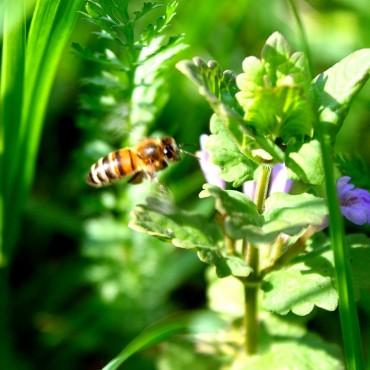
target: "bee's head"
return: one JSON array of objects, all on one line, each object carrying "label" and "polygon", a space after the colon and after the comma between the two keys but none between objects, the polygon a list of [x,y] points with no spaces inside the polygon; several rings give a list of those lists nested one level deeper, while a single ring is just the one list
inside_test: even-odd
[{"label": "bee's head", "polygon": [[180,152],[178,147],[175,141],[172,137],[165,137],[161,139],[161,143],[163,147],[163,152],[166,159],[166,160],[171,161],[176,161],[180,159]]}]

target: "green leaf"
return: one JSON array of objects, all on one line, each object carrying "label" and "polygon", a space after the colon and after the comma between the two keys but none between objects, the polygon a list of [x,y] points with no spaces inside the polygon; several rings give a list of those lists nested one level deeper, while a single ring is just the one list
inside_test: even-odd
[{"label": "green leaf", "polygon": [[[0,103],[0,268],[8,260],[11,247],[8,242],[7,234],[9,229],[6,223],[7,210],[11,209],[13,201],[11,197],[13,182],[9,174],[15,172],[13,157],[21,149],[18,135],[21,124],[21,113],[22,99],[24,87],[24,63],[26,40],[26,21],[23,14],[24,8],[24,4],[20,2],[9,2],[3,5],[3,10],[0,17],[4,16],[4,28],[0,27],[4,33],[3,38],[1,68]],[[18,24],[17,28],[14,24]]]},{"label": "green leaf", "polygon": [[221,117],[229,116],[233,116],[234,112],[240,111],[240,107],[235,99],[236,86],[234,73],[228,70],[223,72],[216,61],[212,60],[207,63],[202,59],[198,57],[196,57],[191,60],[183,60],[176,64],[177,69],[185,75],[197,85],[200,96],[201,95],[206,99],[216,114],[217,114]]},{"label": "green leaf", "polygon": [[[314,250],[307,254],[297,259],[297,263],[281,270],[272,272],[266,276],[265,281],[262,287],[264,291],[263,300],[264,309],[281,314],[285,314],[290,311],[298,315],[305,315],[311,312],[314,306],[333,311],[336,307],[338,297],[335,284],[335,275],[333,253],[330,247],[330,242],[327,237],[321,241],[316,238],[313,242],[315,246]],[[360,234],[354,234],[347,237],[347,242],[350,249],[350,261],[353,274],[353,280],[354,286],[359,293],[370,291],[370,286],[368,276],[368,267],[370,263],[370,240],[366,235]]]},{"label": "green leaf", "polygon": [[281,340],[276,340],[269,346],[268,350],[264,351],[259,354],[252,356],[247,356],[243,353],[237,357],[230,370],[243,370],[247,369],[260,370],[272,369],[277,370],[295,369],[304,370],[311,370],[314,368],[317,370],[344,370],[344,366],[340,359],[341,355],[337,347],[324,341],[316,335],[308,333],[297,340],[297,338]]},{"label": "green leaf", "polygon": [[242,193],[238,191],[230,190],[224,190],[216,186],[208,184],[204,184],[203,189],[204,189],[199,195],[200,198],[205,198],[211,196],[215,198],[215,207],[220,213],[226,217],[226,219],[231,218],[235,222],[242,224],[262,225],[263,217],[260,215],[254,202]]},{"label": "green leaf", "polygon": [[295,172],[295,175],[292,175],[293,179],[298,179],[308,184],[318,185],[322,185],[324,181],[324,172],[323,167],[321,150],[320,143],[316,140],[312,140],[305,144],[300,148],[298,152],[293,152],[289,154],[289,158],[288,163],[289,168]]},{"label": "green leaf", "polygon": [[338,297],[334,282],[334,271],[332,259],[332,253],[329,251],[324,254],[316,256],[278,271],[272,272],[266,276],[262,284],[263,296],[263,308],[269,311],[285,315],[290,311],[299,316],[304,316],[310,313],[315,306],[330,311],[334,311],[337,307],[338,301]]},{"label": "green leaf", "polygon": [[301,141],[303,136],[312,134],[313,116],[313,110],[310,103],[309,83],[310,79],[307,60],[302,53],[291,53],[288,43],[280,33],[276,32],[268,38],[263,49],[261,61],[254,57],[247,57],[243,63],[243,73],[237,76],[237,85],[240,90],[236,95],[237,100],[244,110],[244,118],[247,123],[255,128],[259,134],[266,135],[274,140],[278,137],[283,139],[286,144],[293,143],[297,140]]},{"label": "green leaf", "polygon": [[253,161],[241,152],[240,148],[232,135],[226,127],[222,120],[215,114],[211,117],[210,130],[212,134],[208,139],[207,144],[207,151],[209,152],[211,161],[219,167],[221,171],[220,175],[226,182],[232,182],[234,187],[237,187],[241,185],[246,181],[253,178],[253,174],[257,166]]},{"label": "green leaf", "polygon": [[22,112],[21,124],[19,125],[15,122],[6,122],[7,125],[14,125],[19,128],[17,135],[18,147],[23,150],[15,150],[12,159],[12,166],[8,170],[11,193],[8,198],[13,200],[11,206],[6,210],[7,230],[7,242],[10,250],[17,237],[20,213],[33,179],[36,159],[44,117],[52,84],[60,58],[72,32],[83,0],[54,1],[50,0],[45,1],[37,0],[27,39],[27,44],[25,58],[25,73],[24,80],[28,82],[24,87],[22,106],[17,108]]},{"label": "green leaf", "polygon": [[203,262],[210,265],[214,265],[216,269],[216,273],[219,278],[223,278],[229,276],[232,272],[230,268],[226,262],[226,258],[225,257],[221,255],[220,251],[208,249],[199,249],[197,253],[199,259]]},{"label": "green leaf", "polygon": [[[232,147],[234,154],[238,154],[234,148],[238,148],[241,153],[249,156],[252,168],[253,161],[258,162],[258,160],[253,160],[252,149],[262,149],[268,152],[271,156],[279,162],[283,161],[284,156],[280,149],[273,141],[263,135],[258,135],[248,126],[245,123],[242,116],[243,112],[236,98],[237,88],[234,73],[229,70],[222,72],[217,62],[212,60],[207,63],[199,57],[196,57],[191,60],[184,60],[177,63],[176,67],[192,81],[197,85],[199,93],[205,98],[224,126],[223,132],[227,133],[226,140],[222,144],[226,151],[228,146]],[[241,162],[247,161],[241,155],[232,157],[235,166],[238,157]],[[225,175],[232,178],[237,175],[225,173]],[[220,155],[219,157],[221,162],[228,162],[228,159],[222,160]],[[234,184],[240,184],[240,179]]]},{"label": "green leaf", "polygon": [[116,370],[129,358],[134,354],[145,349],[165,340],[178,333],[191,333],[191,334],[212,332],[218,329],[224,325],[222,321],[219,317],[212,313],[205,311],[168,319],[158,323],[147,329],[140,334],[133,340],[112,360],[101,370]]},{"label": "green leaf", "polygon": [[216,222],[211,222],[206,218],[199,214],[182,211],[176,208],[163,200],[159,200],[155,198],[148,198],[146,205],[138,205],[131,214],[131,219],[129,226],[134,230],[154,236],[162,240],[171,242],[174,246],[187,249],[196,249],[198,256],[201,261],[215,266],[218,277],[223,277],[231,275],[242,277],[248,276],[252,271],[242,258],[235,256],[225,256],[223,249],[224,246],[221,227]]},{"label": "green leaf", "polygon": [[135,11],[133,15],[134,15],[134,20],[136,21],[141,18],[147,14],[151,11],[162,6],[159,4],[151,2],[144,2],[141,9],[139,11]]},{"label": "green leaf", "polygon": [[135,208],[131,214],[131,220],[129,226],[134,230],[145,233],[170,242],[177,247],[189,249],[196,248],[217,251],[222,235],[220,227],[216,224],[211,222],[202,215],[179,210],[166,201],[155,198],[147,198],[147,205],[140,205]]},{"label": "green leaf", "polygon": [[347,56],[324,72],[315,77],[312,83],[312,88],[316,101],[320,121],[330,133],[333,140],[339,130],[348,112],[351,103],[355,96],[361,89],[369,77],[370,69],[370,49],[360,49]]},{"label": "green leaf", "polygon": [[243,258],[235,256],[228,256],[224,257],[226,264],[230,270],[230,275],[232,275],[235,277],[241,277],[243,278],[248,276],[253,272],[253,268],[252,268],[247,264]]},{"label": "green leaf", "polygon": [[166,41],[165,37],[157,37],[150,41],[148,45],[142,48],[137,61],[138,65],[135,71],[134,80],[134,88],[131,95],[131,100],[130,121],[138,131],[136,135],[141,139],[143,128],[147,130],[150,125],[168,100],[168,90],[166,86],[168,79],[166,75],[176,56],[188,46],[182,42],[183,37],[177,38],[172,38]]},{"label": "green leaf", "polygon": [[230,236],[236,239],[245,238],[254,243],[268,243],[273,242],[280,233],[285,233],[289,235],[297,235],[309,225],[321,225],[327,212],[324,200],[316,197],[310,194],[305,193],[298,195],[292,195],[284,193],[273,193],[266,201],[263,216],[264,220],[261,226],[257,226],[249,223],[244,223],[242,218],[231,218],[226,220],[226,230]]}]

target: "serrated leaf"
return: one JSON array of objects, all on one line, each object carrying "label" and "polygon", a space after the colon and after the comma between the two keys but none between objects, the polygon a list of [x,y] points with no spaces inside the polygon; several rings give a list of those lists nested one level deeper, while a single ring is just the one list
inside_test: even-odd
[{"label": "serrated leaf", "polygon": [[326,253],[309,259],[309,265],[303,262],[295,264],[287,268],[272,272],[266,276],[262,285],[263,295],[263,308],[269,311],[285,315],[290,311],[299,316],[304,316],[310,313],[315,306],[330,311],[334,311],[337,307],[338,301],[338,297],[334,282],[334,271],[331,252]]},{"label": "serrated leaf", "polygon": [[[330,242],[326,237],[321,241],[314,241],[316,249],[298,259],[298,263],[278,271],[273,272],[266,276],[265,280],[267,284],[262,286],[264,293],[263,297],[264,301],[263,305],[267,310],[281,314],[285,314],[290,311],[298,315],[306,315],[316,306],[330,311],[336,309],[337,293],[335,287],[335,271],[332,251],[330,248]],[[370,263],[370,240],[366,235],[360,234],[350,235],[346,238],[350,251],[350,260],[353,277],[354,286],[359,292],[370,290],[370,286],[368,276],[368,270]]]},{"label": "serrated leaf", "polygon": [[216,115],[211,116],[210,128],[211,134],[207,141],[207,148],[206,148],[210,155],[211,161],[219,167],[221,171],[220,175],[226,182],[232,182],[234,187],[238,187],[244,182],[253,178],[253,174],[257,166],[255,162],[254,162],[241,152],[232,135],[226,128],[224,122]]},{"label": "serrated leaf", "polygon": [[274,67],[273,70],[275,70],[282,64],[288,61],[291,53],[292,53],[290,46],[285,38],[278,32],[274,32],[266,41],[263,47],[261,55],[263,60],[268,64]]},{"label": "serrated leaf", "polygon": [[176,208],[171,204],[163,200],[148,197],[146,205],[138,205],[132,212],[129,227],[137,231],[145,233],[170,242],[177,247],[189,249],[197,248],[217,251],[219,243],[222,237],[221,229],[217,224],[209,222],[205,217],[199,214],[182,211]]},{"label": "serrated leaf", "polygon": [[135,21],[141,18],[151,11],[162,6],[161,4],[150,2],[144,2],[141,9],[139,11],[135,11],[133,15],[134,15],[134,19]]},{"label": "serrated leaf", "polygon": [[224,190],[216,186],[208,184],[203,185],[203,191],[199,195],[200,198],[205,198],[211,196],[215,198],[215,206],[218,211],[227,218],[238,219],[240,223],[251,223],[255,225],[261,225],[263,221],[262,215],[260,215],[254,202],[242,193],[238,191],[228,190]]},{"label": "serrated leaf", "polygon": [[236,95],[237,100],[244,110],[244,118],[248,124],[256,128],[259,134],[267,135],[273,139],[280,137],[287,143],[294,138],[301,140],[302,136],[311,134],[313,121],[313,112],[310,102],[309,84],[310,78],[307,61],[303,53],[295,53],[291,54],[289,45],[282,35],[276,32],[266,40],[262,53],[262,60],[250,56],[243,61],[243,73],[237,76],[237,84],[240,90]]},{"label": "serrated leaf", "polygon": [[321,225],[327,212],[324,200],[316,197],[310,194],[305,193],[298,195],[292,195],[284,193],[273,193],[266,201],[263,216],[264,219],[261,226],[257,226],[249,223],[244,223],[242,219],[232,218],[225,220],[225,226],[226,230],[230,236],[236,239],[245,238],[254,243],[269,243],[275,240],[280,233],[284,233],[290,235],[297,235],[309,225]]},{"label": "serrated leaf", "polygon": [[237,112],[240,108],[234,96],[236,91],[237,92],[234,73],[230,71],[222,71],[220,67],[216,61],[212,60],[207,63],[203,59],[196,57],[191,60],[183,60],[176,64],[177,69],[185,75],[197,85],[199,93],[206,99],[214,111],[221,117],[229,115],[233,116],[233,111]]},{"label": "serrated leaf", "polygon": [[334,138],[341,126],[347,114],[350,105],[353,99],[363,86],[369,77],[370,69],[370,49],[362,49],[356,51],[344,58],[324,72],[315,77],[312,83],[312,89],[315,97],[320,120],[326,127]]},{"label": "serrated leaf", "polygon": [[230,370],[243,370],[247,369],[260,370],[272,369],[277,370],[297,369],[298,370],[329,370],[344,370],[344,366],[340,358],[340,354],[339,349],[335,346],[325,342],[320,338],[313,334],[309,333],[298,339],[289,339],[282,341],[276,341],[271,344],[267,351],[264,351],[259,354],[252,356],[248,356],[243,353],[237,357]]},{"label": "serrated leaf", "polygon": [[[229,70],[222,72],[217,62],[211,60],[207,63],[199,57],[196,57],[191,60],[181,60],[176,66],[181,72],[197,85],[199,93],[206,99],[220,121],[224,126],[223,130],[234,144],[231,151],[237,154],[234,147],[238,148],[240,152],[249,155],[250,160],[253,164],[253,160],[252,150],[262,148],[278,161],[283,161],[283,154],[278,146],[271,140],[263,135],[258,135],[248,126],[245,123],[242,116],[243,112],[236,98],[236,94],[238,90],[234,73]],[[240,156],[230,158],[236,167],[237,157],[241,162],[246,161]],[[225,172],[225,176],[233,178],[236,174],[236,170],[230,174]],[[228,144],[224,143],[223,147],[228,150]],[[239,179],[236,184],[241,184]],[[218,157],[222,161],[222,155]],[[223,162],[228,162],[228,159]]]},{"label": "serrated leaf", "polygon": [[[188,47],[182,41],[182,37],[178,38],[171,38],[167,40],[163,37],[158,37],[151,40],[149,44],[141,49],[138,59],[138,65],[135,71],[134,82],[134,88],[131,97],[130,122],[137,127],[148,127],[164,106],[168,99],[166,84],[168,80],[165,75],[179,53]],[[142,136],[140,129],[137,136]]]},{"label": "serrated leaf", "polygon": [[306,183],[316,185],[322,185],[324,181],[324,173],[323,166],[320,143],[316,140],[313,140],[301,146],[298,152],[293,152],[289,154],[289,159],[288,164],[289,168],[295,172],[295,176],[293,176],[293,179],[298,179]]}]

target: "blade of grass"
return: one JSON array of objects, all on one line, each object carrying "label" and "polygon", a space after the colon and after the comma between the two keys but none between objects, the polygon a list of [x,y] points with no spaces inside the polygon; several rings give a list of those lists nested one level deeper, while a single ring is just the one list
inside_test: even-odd
[{"label": "blade of grass", "polygon": [[[5,4],[4,15],[4,29],[2,53],[1,76],[0,99],[0,110],[1,134],[2,138],[1,149],[0,176],[1,182],[1,194],[3,198],[1,202],[4,209],[8,209],[10,205],[8,197],[11,185],[8,174],[14,164],[13,160],[13,155],[19,151],[18,133],[21,125],[21,111],[23,91],[25,46],[26,38],[24,8],[22,1],[17,2],[9,2]],[[6,259],[7,251],[2,249],[7,246],[3,244],[0,253],[0,263]],[[23,22],[18,23],[18,27],[14,27],[14,17],[18,18],[23,12]],[[1,229],[4,224],[1,222]],[[5,222],[5,217],[1,220]],[[3,211],[1,215],[3,218]]]},{"label": "blade of grass", "polygon": [[313,70],[313,66],[311,53],[304,26],[296,5],[295,0],[287,0],[289,5],[291,9],[299,31],[301,39],[303,49],[308,61],[310,73],[311,72],[312,74]]},{"label": "blade of grass", "polygon": [[[327,133],[321,131],[320,136],[325,176],[325,182],[327,197],[327,201],[329,213],[330,237],[334,255],[336,277],[339,299],[339,309],[343,341],[346,366],[346,370],[360,370],[364,369],[364,361],[361,342],[361,338],[358,318],[355,301],[352,283],[352,277],[349,262],[350,260],[348,247],[345,242],[344,226],[337,195],[333,164],[334,160],[331,149],[331,136]],[[320,122],[320,127],[325,127],[325,122]]]},{"label": "blade of grass", "polygon": [[217,330],[224,325],[223,321],[215,314],[211,312],[197,312],[180,316],[164,320],[146,329],[134,339],[112,360],[101,370],[116,370],[130,357],[136,353],[147,348],[167,339],[175,334],[184,333],[203,333]]},{"label": "blade of grass", "polygon": [[8,268],[7,264],[8,250],[7,246],[4,242],[4,233],[6,229],[5,223],[6,217],[6,209],[10,208],[9,199],[5,196],[9,191],[9,183],[7,174],[13,164],[12,160],[12,156],[18,148],[18,133],[21,121],[21,110],[23,90],[24,72],[24,62],[26,38],[25,9],[23,1],[3,2],[2,13],[3,28],[2,31],[3,36],[1,70],[0,103],[0,336],[2,339],[2,344],[0,347],[0,369],[7,369],[14,368],[14,359],[12,347],[12,337],[9,325],[9,307]]},{"label": "blade of grass", "polygon": [[36,157],[39,144],[43,121],[52,84],[61,55],[70,37],[80,9],[85,0],[38,0],[36,6],[32,20],[27,43],[25,69],[25,78],[26,83],[23,99],[21,126],[19,132],[19,140],[21,151],[16,152],[13,158],[14,170],[10,174],[11,192],[7,196],[13,207],[7,209],[7,230],[5,242],[11,250],[17,238],[19,223],[19,217],[33,179]]}]

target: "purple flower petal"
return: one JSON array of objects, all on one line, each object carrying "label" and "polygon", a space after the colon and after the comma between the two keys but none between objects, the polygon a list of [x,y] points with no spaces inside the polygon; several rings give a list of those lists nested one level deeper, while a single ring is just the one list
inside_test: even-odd
[{"label": "purple flower petal", "polygon": [[350,177],[345,176],[338,179],[337,184],[337,189],[341,207],[342,215],[355,224],[362,225],[370,222],[370,194],[367,190],[363,189],[357,188],[352,184],[350,182]]},{"label": "purple flower petal", "polygon": [[211,162],[209,154],[206,148],[206,144],[208,140],[209,136],[204,134],[200,138],[200,142],[201,150],[202,151],[198,152],[200,166],[204,175],[206,179],[207,183],[218,186],[224,189],[225,187],[225,182],[220,176],[220,168]]},{"label": "purple flower petal", "polygon": [[256,182],[253,180],[249,180],[251,181],[246,181],[243,185],[243,193],[247,196],[252,200],[254,199],[255,190],[256,186]]},{"label": "purple flower petal", "polygon": [[278,192],[289,192],[293,184],[293,181],[288,178],[288,172],[286,167],[284,163],[279,163],[274,166],[272,170],[269,190],[269,194],[272,194]]},{"label": "purple flower petal", "polygon": [[[280,163],[275,165],[272,169],[270,180],[269,189],[269,195],[278,192],[289,192],[293,184],[292,180],[288,179],[287,173],[287,169],[284,163]],[[256,184],[254,180],[250,180],[243,184],[243,193],[253,200],[255,192]]]}]

